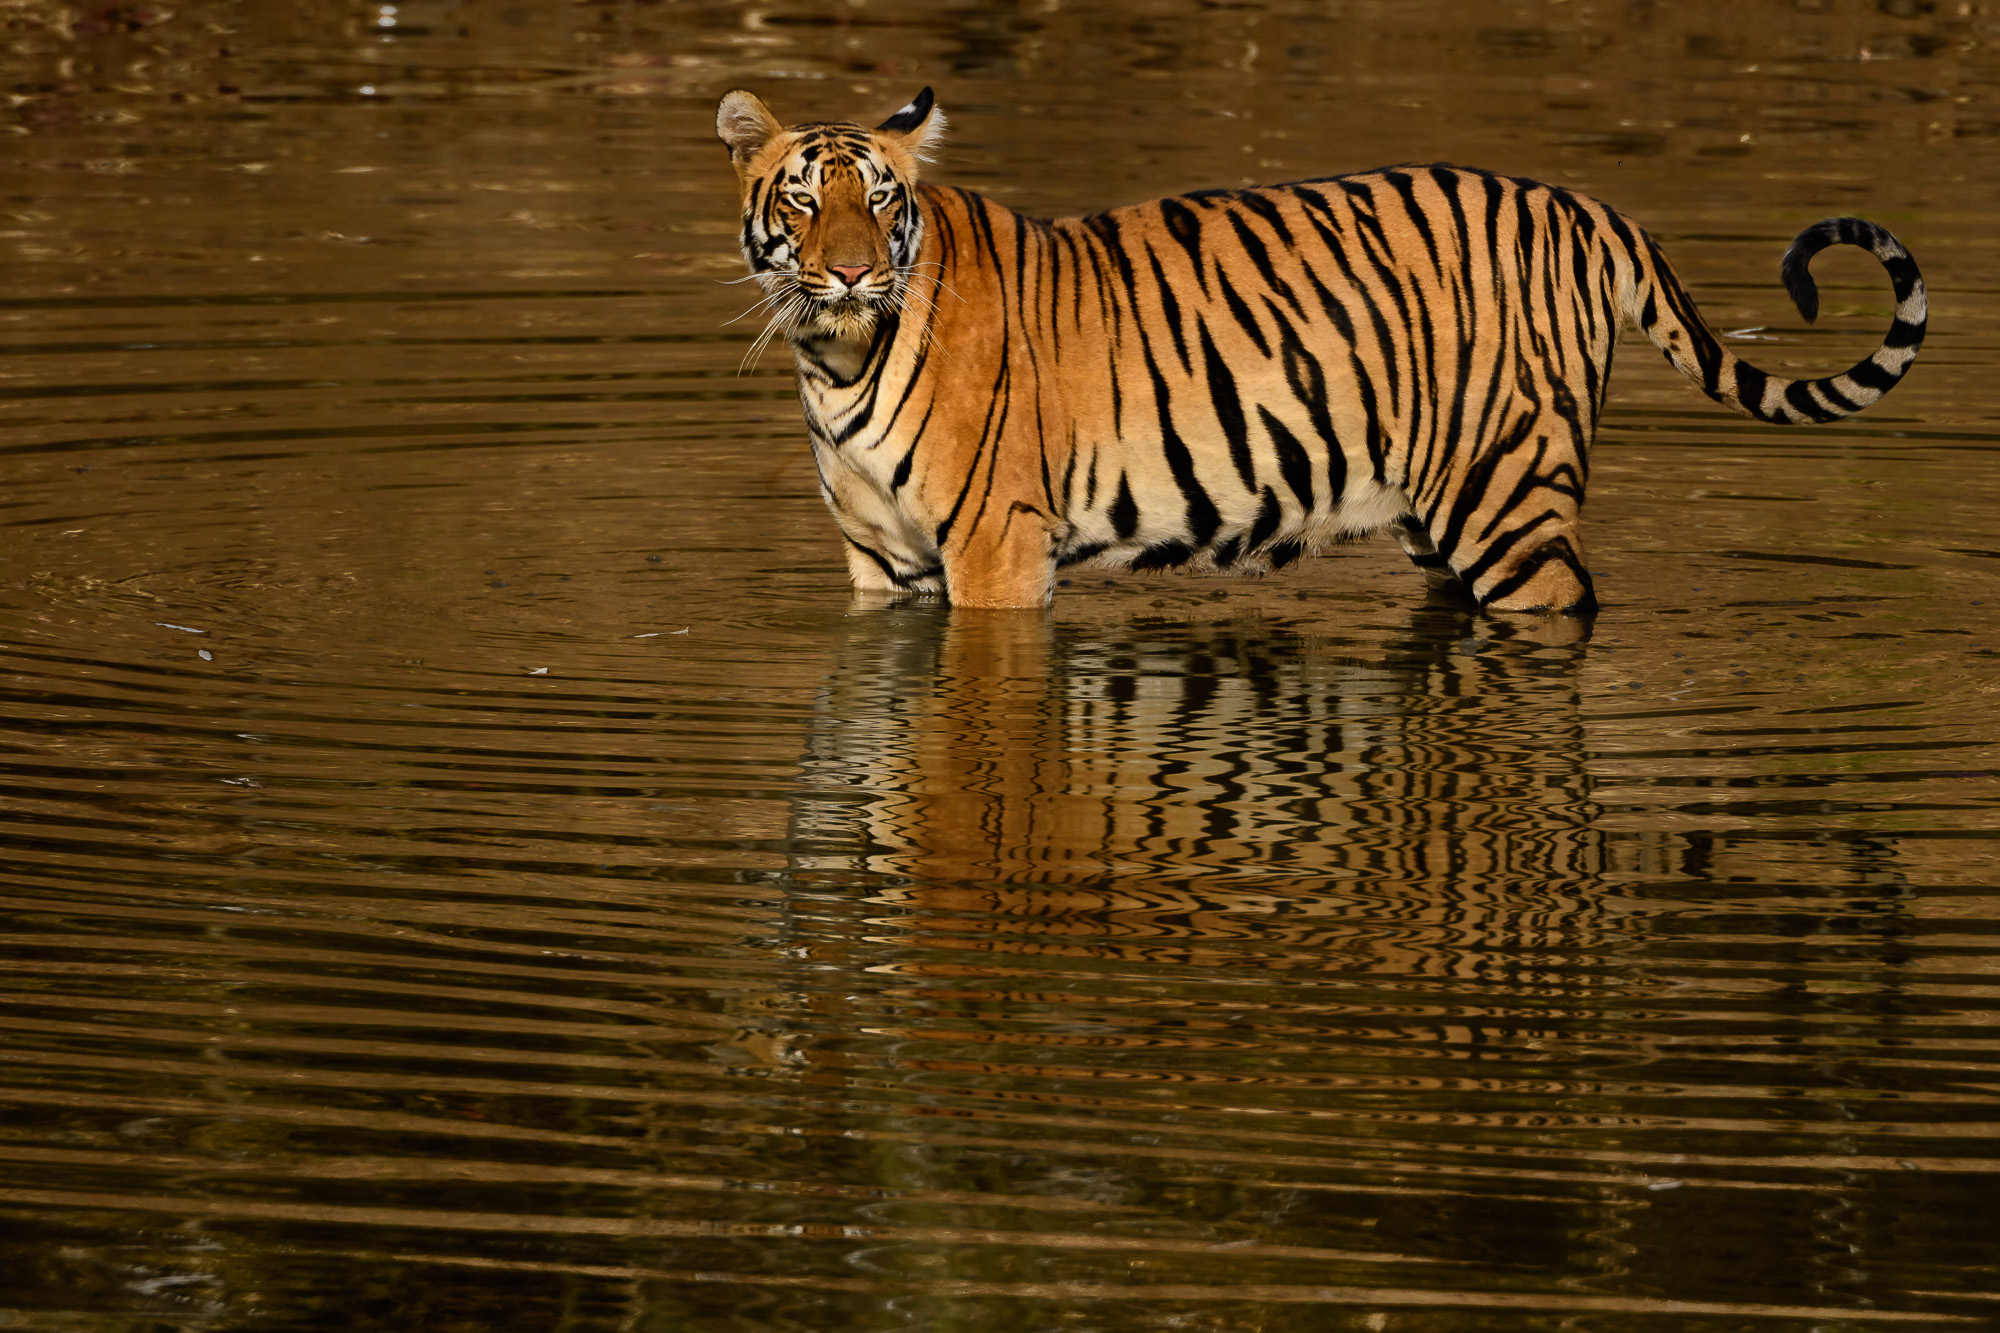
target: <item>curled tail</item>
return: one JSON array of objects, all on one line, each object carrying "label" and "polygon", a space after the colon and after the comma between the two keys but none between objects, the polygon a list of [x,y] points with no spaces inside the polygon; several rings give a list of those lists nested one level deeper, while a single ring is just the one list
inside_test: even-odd
[{"label": "curled tail", "polygon": [[1915,262],[1896,238],[1883,228],[1857,218],[1845,217],[1821,220],[1801,233],[1784,255],[1781,279],[1807,323],[1816,320],[1819,295],[1807,268],[1812,256],[1834,244],[1849,244],[1870,250],[1887,269],[1897,302],[1894,322],[1878,349],[1843,373],[1816,379],[1791,379],[1762,372],[1725,347],[1707,324],[1652,238],[1640,235],[1644,252],[1638,259],[1632,311],[1650,339],[1682,373],[1718,403],[1759,420],[1779,424],[1834,421],[1870,407],[1899,382],[1915,358],[1925,336],[1927,305],[1923,280]]}]

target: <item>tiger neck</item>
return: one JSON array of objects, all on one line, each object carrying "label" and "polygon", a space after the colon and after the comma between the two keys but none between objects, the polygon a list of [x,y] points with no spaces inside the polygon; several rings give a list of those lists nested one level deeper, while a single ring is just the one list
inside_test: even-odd
[{"label": "tiger neck", "polygon": [[886,313],[876,320],[870,333],[858,336],[818,335],[791,339],[802,384],[822,391],[850,387],[863,378],[880,349],[893,342],[897,320],[895,315]]}]

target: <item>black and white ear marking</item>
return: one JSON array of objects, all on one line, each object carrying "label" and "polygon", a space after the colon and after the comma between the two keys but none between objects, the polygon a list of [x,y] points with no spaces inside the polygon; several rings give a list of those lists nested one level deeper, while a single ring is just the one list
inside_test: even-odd
[{"label": "black and white ear marking", "polygon": [[934,94],[932,89],[926,85],[912,101],[898,110],[878,127],[879,131],[905,133],[923,124],[934,106]]},{"label": "black and white ear marking", "polygon": [[901,137],[905,150],[920,160],[931,161],[930,153],[942,140],[946,126],[946,117],[935,106],[933,90],[927,86],[912,100],[877,127],[877,132]]}]

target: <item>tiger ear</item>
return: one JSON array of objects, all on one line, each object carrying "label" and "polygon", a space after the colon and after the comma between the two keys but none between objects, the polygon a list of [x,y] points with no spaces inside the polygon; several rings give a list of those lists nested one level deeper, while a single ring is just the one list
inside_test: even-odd
[{"label": "tiger ear", "polygon": [[740,173],[771,139],[782,131],[782,127],[762,100],[748,91],[738,89],[725,93],[718,104],[716,128],[718,137],[730,148],[732,161]]},{"label": "tiger ear", "polygon": [[896,138],[907,152],[921,161],[933,161],[932,153],[942,142],[948,124],[943,112],[935,106],[933,90],[926,86],[916,97],[877,127],[877,132]]}]

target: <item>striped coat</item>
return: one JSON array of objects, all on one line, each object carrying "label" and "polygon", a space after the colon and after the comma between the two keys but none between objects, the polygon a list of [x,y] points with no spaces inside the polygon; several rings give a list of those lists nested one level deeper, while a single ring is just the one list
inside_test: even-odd
[{"label": "striped coat", "polygon": [[1630,319],[1709,397],[1767,422],[1826,421],[1861,410],[1898,382],[1923,340],[1926,296],[1915,264],[1892,235],[1857,218],[1822,221],[1796,239],[1782,276],[1807,319],[1817,312],[1807,260],[1830,243],[1867,247],[1887,266],[1899,306],[1879,350],[1840,375],[1797,381],[1762,373],[1718,342],[1652,238],[1604,204],[1553,186],[1449,165],[1411,166],[1255,189],[1196,192],[1075,219],[1034,220],[970,191],[917,183],[915,163],[936,118],[927,94],[874,132],[852,125],[776,127],[737,163],[745,184],[745,255],[766,284],[794,301],[784,318],[821,481],[862,591],[940,591],[969,606],[1041,606],[1063,566],[1264,572],[1339,539],[1389,528],[1420,568],[1492,609],[1590,611],[1595,605],[1578,527],[1592,441],[1620,328]]}]

